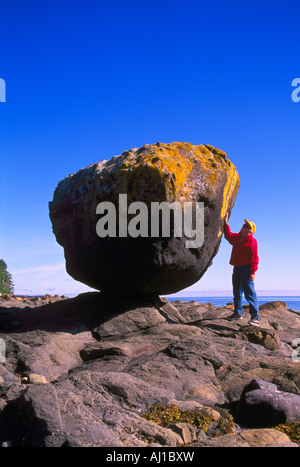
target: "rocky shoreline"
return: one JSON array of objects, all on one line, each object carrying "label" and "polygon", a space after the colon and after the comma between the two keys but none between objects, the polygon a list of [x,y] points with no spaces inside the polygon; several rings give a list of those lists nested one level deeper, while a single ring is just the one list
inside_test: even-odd
[{"label": "rocky shoreline", "polygon": [[242,321],[232,322],[227,319],[233,311],[228,307],[221,307],[195,302],[173,302],[154,296],[135,298],[106,296],[96,291],[68,299],[61,297],[0,297],[0,335],[2,346],[2,358],[0,364],[0,442],[2,446],[30,446],[157,447],[189,446],[194,447],[241,447],[272,446],[299,447],[298,443],[277,427],[300,422],[300,362],[293,357],[295,350],[291,344],[300,334],[300,314],[288,309],[284,302],[267,303],[260,307],[261,322],[258,328],[248,325],[249,313],[246,307]]}]

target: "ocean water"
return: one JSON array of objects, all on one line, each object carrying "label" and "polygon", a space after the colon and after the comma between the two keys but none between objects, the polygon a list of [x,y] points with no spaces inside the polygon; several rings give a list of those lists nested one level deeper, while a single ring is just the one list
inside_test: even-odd
[{"label": "ocean water", "polygon": [[[229,303],[233,303],[233,296],[204,296],[196,295],[194,296],[164,296],[170,301],[182,300],[186,302],[192,301],[196,301],[200,303],[211,303],[216,306],[223,306]],[[300,313],[300,296],[262,296],[258,295],[258,300],[259,306],[268,302],[278,301],[282,301],[286,303],[288,308]],[[22,296],[30,298],[37,297],[43,297],[43,295],[30,296],[28,295],[24,295]],[[77,296],[79,294],[71,294],[67,297],[70,298]],[[243,299],[243,304],[247,304],[247,300]]]},{"label": "ocean water", "polygon": [[[182,300],[187,302],[190,301],[196,301],[200,303],[211,303],[216,306],[223,306],[229,303],[233,303],[233,298],[229,296],[214,296],[208,297],[192,296],[188,297],[186,296],[182,297],[178,296],[179,297],[167,297],[169,301]],[[288,308],[298,312],[300,312],[300,296],[258,296],[259,305],[269,302],[278,301],[282,301],[286,303]],[[243,300],[244,304],[247,304],[247,300]]]}]

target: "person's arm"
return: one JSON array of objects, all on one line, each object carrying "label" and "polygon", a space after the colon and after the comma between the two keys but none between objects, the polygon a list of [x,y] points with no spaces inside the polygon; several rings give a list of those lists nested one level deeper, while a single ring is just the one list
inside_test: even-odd
[{"label": "person's arm", "polygon": [[236,233],[232,233],[230,228],[228,224],[228,216],[229,218],[228,212],[227,212],[224,219],[225,225],[224,231],[224,235],[227,241],[231,244],[233,244],[235,238],[237,234]]},{"label": "person's arm", "polygon": [[258,270],[259,257],[258,256],[258,249],[257,242],[255,238],[253,238],[251,246],[250,255],[250,280],[254,280],[256,271]]}]

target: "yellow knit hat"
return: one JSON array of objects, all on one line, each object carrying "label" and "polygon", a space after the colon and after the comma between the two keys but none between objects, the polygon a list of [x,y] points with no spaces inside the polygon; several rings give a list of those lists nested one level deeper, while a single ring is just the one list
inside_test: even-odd
[{"label": "yellow knit hat", "polygon": [[246,219],[244,219],[245,223],[251,228],[253,234],[256,230],[256,226],[254,222],[249,221]]}]

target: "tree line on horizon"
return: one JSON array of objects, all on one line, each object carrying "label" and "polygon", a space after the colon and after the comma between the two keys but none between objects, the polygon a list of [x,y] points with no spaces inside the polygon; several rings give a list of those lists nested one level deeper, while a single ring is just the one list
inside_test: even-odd
[{"label": "tree line on horizon", "polygon": [[13,294],[14,292],[14,286],[12,278],[12,276],[8,271],[6,262],[2,259],[0,259],[0,294],[4,295],[7,294]]}]

